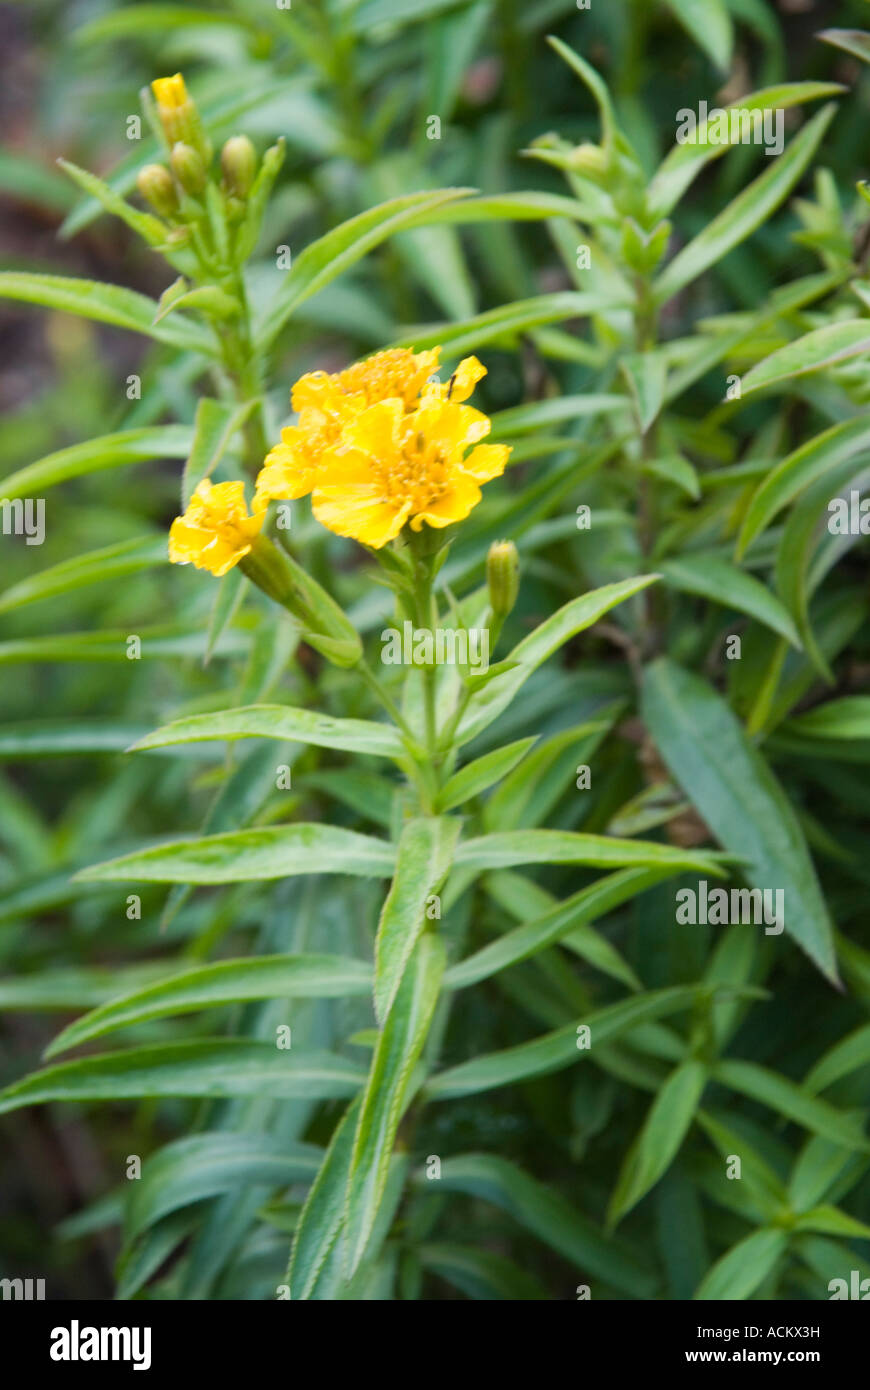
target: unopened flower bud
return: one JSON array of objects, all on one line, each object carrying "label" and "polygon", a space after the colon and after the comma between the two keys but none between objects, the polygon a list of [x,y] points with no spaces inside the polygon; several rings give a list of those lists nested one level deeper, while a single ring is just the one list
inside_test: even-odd
[{"label": "unopened flower bud", "polygon": [[173,146],[170,158],[172,170],[181,187],[193,197],[197,197],[204,191],[207,180],[206,166],[200,154],[190,145],[180,142]]},{"label": "unopened flower bud", "polygon": [[494,615],[499,618],[505,618],[512,611],[518,594],[519,584],[519,558],[516,546],[511,540],[492,543],[488,553],[486,567],[490,606]]},{"label": "unopened flower bud", "polygon": [[193,147],[207,164],[211,157],[211,149],[203,128],[198,109],[187,91],[182,74],[176,74],[171,77],[157,79],[151,84],[159,118],[170,148],[181,142]]},{"label": "unopened flower bud", "polygon": [[608,171],[610,161],[608,156],[602,148],[592,143],[584,142],[574,148],[570,156],[570,167],[577,172],[593,178],[603,175]]},{"label": "unopened flower bud", "polygon": [[143,197],[157,213],[164,217],[170,217],[178,211],[178,197],[173,180],[168,170],[162,165],[148,164],[137,175],[137,188]]},{"label": "unopened flower bud", "polygon": [[226,189],[229,194],[240,199],[246,198],[253,184],[256,173],[257,159],[253,144],[246,135],[236,135],[227,140],[221,152],[221,165]]}]

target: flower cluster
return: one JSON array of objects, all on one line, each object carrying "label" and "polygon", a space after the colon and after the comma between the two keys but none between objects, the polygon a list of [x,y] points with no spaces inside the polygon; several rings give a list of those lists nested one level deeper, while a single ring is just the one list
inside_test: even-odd
[{"label": "flower cluster", "polygon": [[502,474],[510,450],[506,446],[480,444],[491,428],[487,416],[464,403],[486,370],[475,357],[464,359],[446,385],[430,378],[437,369],[440,348],[416,354],[406,348],[383,352],[334,376],[319,372],[302,377],[292,392],[292,401],[299,423],[282,431],[282,441],[269,454],[257,481],[257,503],[312,495],[312,512],[326,528],[377,549],[396,537],[407,522],[418,532],[424,523],[439,529],[464,519],[481,498],[480,484]]},{"label": "flower cluster", "polygon": [[293,389],[291,400],[299,422],[283,430],[281,442],[271,450],[257,479],[251,517],[244,504],[242,484],[200,485],[186,514],[172,525],[170,558],[223,573],[248,553],[271,501],[312,495],[312,512],[326,528],[377,549],[397,537],[407,522],[417,532],[424,524],[439,529],[464,519],[481,499],[480,485],[503,472],[510,450],[506,445],[482,443],[492,424],[487,416],[465,403],[486,370],[474,356],[464,359],[446,384],[436,379],[440,348],[418,353],[405,349],[387,350],[334,375],[316,371],[300,378]]}]

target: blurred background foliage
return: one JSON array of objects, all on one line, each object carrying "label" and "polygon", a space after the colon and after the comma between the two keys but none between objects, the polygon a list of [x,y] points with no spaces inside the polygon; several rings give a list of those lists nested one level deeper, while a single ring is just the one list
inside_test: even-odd
[{"label": "blurred background foliage", "polygon": [[[182,68],[216,139],[244,129],[261,149],[283,134],[289,150],[251,267],[251,294],[264,306],[273,292],[276,248],[298,249],[351,215],[402,192],[445,186],[566,194],[562,170],[531,154],[600,139],[596,103],[545,39],[556,34],[605,77],[621,127],[648,178],[674,143],[675,111],[789,81],[842,83],[845,91],[800,192],[661,309],[661,339],[684,344],[668,363],[690,385],[671,418],[656,535],[640,538],[655,564],[677,549],[730,555],[751,484],[792,447],[861,412],[867,401],[865,361],[802,379],[787,394],[723,406],[724,377],[844,313],[839,285],[865,275],[867,213],[854,188],[867,174],[870,77],[860,55],[816,38],[821,29],[866,24],[867,4],[782,0],[596,0],[582,12],[572,0],[296,0],[287,12],[260,0],[197,6],[34,0],[0,6],[4,267],[104,279],[159,298],[168,272],[118,221],[96,214],[53,164],[62,155],[129,190],[154,149],[126,136],[140,86]],[[204,374],[202,360],[90,320],[4,301],[0,317],[3,476],[94,436],[172,422],[180,427],[175,455],[155,461],[152,450],[48,492],[45,546],[2,537],[0,793],[0,1072],[5,1083],[33,1070],[59,1021],[175,966],[220,956],[309,949],[367,956],[378,893],[351,880],[143,895],[142,920],[128,920],[120,890],[69,883],[73,870],[153,838],[292,816],[385,828],[391,813],[375,780],[311,749],[258,747],[224,767],[213,755],[121,757],[129,743],[169,717],[269,698],[360,715],[340,677],[268,627],[256,600],[216,621],[212,586],[160,563]],[[652,1023],[593,1067],[569,1069],[428,1109],[413,1140],[415,1157],[485,1152],[493,1165],[462,1168],[404,1211],[393,1263],[363,1297],[567,1297],[592,1274],[603,1296],[689,1298],[716,1259],[755,1232],[753,1297],[825,1297],[828,1278],[870,1272],[868,1159],[805,1134],[789,1091],[778,1114],[722,1079],[717,1110],[615,1237],[603,1223],[613,1179],[677,1051],[672,1030]],[[597,971],[541,957],[467,993],[442,1049],[447,1065],[557,1028],[619,989],[731,977],[771,991],[762,1006],[743,1000],[717,1022],[736,1054],[797,1083],[824,1052],[865,1025],[870,995],[866,852],[868,736],[780,727],[786,716],[831,694],[805,652],[781,650],[771,674],[771,616],[707,597],[695,581],[675,585],[659,649],[701,672],[752,722],[796,807],[839,932],[844,989],[834,990],[794,945],[673,924],[673,884],[652,890],[608,918],[608,938],[622,954]],[[287,415],[290,384],[305,370],[338,368],[396,339],[444,341],[480,352],[490,370],[478,402],[490,412],[619,390],[628,341],[619,314],[550,315],[488,330],[478,317],[518,301],[591,288],[595,274],[577,272],[571,224],[506,218],[464,226],[432,226],[396,235],[306,303],[280,335],[269,376],[272,432]],[[35,1108],[1,1120],[0,1273],[46,1276],[51,1297],[111,1297],[125,1160],[210,1128],[325,1144],[338,1114],[336,1103],[241,1101]],[[557,443],[505,416],[502,429],[521,444],[507,484],[483,501],[452,559],[451,582],[479,580],[489,540],[513,534],[523,554],[523,586],[512,637],[585,588],[638,570],[634,472],[611,469],[619,434],[596,412],[557,417]],[[535,815],[560,827],[705,839],[704,819],[675,793],[631,705],[630,634],[617,624],[570,647],[498,725],[500,742],[534,731],[548,739]],[[223,1177],[123,1247],[121,1292],[166,1297],[274,1297],[300,1204],[298,1188]],[[868,688],[866,547],[821,561],[813,623],[841,696]],[[752,1187],[723,1204],[717,1175],[735,1137],[766,1182],[849,1209],[786,1243]],[[293,539],[369,632],[387,609],[357,552],[313,525],[300,507]],[[265,1038],[283,1020],[321,1047],[371,1024],[365,1002],[249,1005],[227,1013],[230,1031]],[[748,146],[707,165],[673,213],[675,248],[685,245],[770,162]],[[27,594],[35,572],[124,541],[132,548],[100,583]],[[483,898],[460,898],[447,931],[503,932],[518,885],[503,875]],[[775,291],[823,271],[831,276],[826,307],[759,313]],[[866,1040],[826,1097],[847,1113],[866,1107],[870,1057]],[[782,531],[759,536],[750,566],[767,581]],[[161,1019],[130,1030],[138,1042],[177,1037],[177,1024]],[[274,795],[274,765],[293,763],[294,797]],[[726,670],[721,644],[742,631],[745,660]],[[573,767],[593,764],[592,795],[575,794]],[[578,874],[548,872],[549,892],[575,891]],[[577,534],[578,504],[596,508],[593,532]],[[785,111],[789,138],[809,119],[802,107]],[[143,660],[126,660],[127,635],[142,635]],[[697,474],[721,474],[697,507]],[[196,1014],[184,1036],[210,1031]]]}]

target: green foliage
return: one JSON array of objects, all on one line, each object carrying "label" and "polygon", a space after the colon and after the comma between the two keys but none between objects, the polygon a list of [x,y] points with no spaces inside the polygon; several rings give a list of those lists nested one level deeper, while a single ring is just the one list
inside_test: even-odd
[{"label": "green foliage", "polygon": [[[364,0],[357,4],[100,4],[74,27],[64,7],[40,0],[21,22],[45,60],[29,143],[0,158],[0,187],[22,220],[63,237],[18,242],[0,279],[10,323],[40,368],[18,393],[0,441],[0,504],[46,501],[44,546],[4,525],[0,663],[7,665],[0,736],[0,1111],[17,1159],[5,1177],[24,1217],[0,1216],[4,1264],[34,1247],[78,1295],[132,1298],[575,1299],[827,1299],[829,1280],[870,1274],[870,954],[866,918],[870,690],[862,490],[868,486],[870,297],[864,139],[870,36],[845,26],[815,35],[764,0],[613,0],[580,12],[572,0]],[[289,416],[289,388],[299,377],[396,346],[442,347],[442,380],[472,351],[489,369],[474,398],[512,456],[461,524],[375,553],[322,529],[300,498],[288,523],[267,523],[276,554],[268,573],[249,559],[220,579],[165,564],[167,526],[202,481],[252,480]],[[257,170],[239,193],[213,158],[204,188],[173,186],[168,212],[144,206],[136,178],[170,153],[148,92],[140,139],[125,140],[135,87],[184,65],[209,143],[248,132]],[[380,665],[381,631],[404,620],[490,636],[489,667]],[[678,99],[786,120],[781,153],[700,121],[693,143],[675,139]],[[733,903],[783,893],[783,922],[677,913],[701,886]],[[510,613],[487,609],[486,553],[506,538],[520,551],[520,590]],[[34,1176],[45,1165],[78,1172],[64,1225]],[[120,1243],[113,1284],[90,1273],[86,1251],[112,1228]],[[36,1128],[30,1107],[62,1104],[63,1125]],[[100,1154],[88,1184],[76,1167],[80,1153]]]}]

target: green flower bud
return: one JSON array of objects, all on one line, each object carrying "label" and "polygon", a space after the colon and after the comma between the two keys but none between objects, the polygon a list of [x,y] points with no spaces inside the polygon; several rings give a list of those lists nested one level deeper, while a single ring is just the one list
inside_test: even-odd
[{"label": "green flower bud", "polygon": [[207,172],[205,163],[201,155],[190,145],[178,141],[173,147],[170,158],[172,170],[181,187],[191,196],[197,197],[204,191],[207,180]]},{"label": "green flower bud", "polygon": [[519,584],[519,559],[516,545],[511,541],[500,541],[492,544],[488,552],[486,568],[490,607],[497,618],[505,618],[512,611],[518,594]]},{"label": "green flower bud", "polygon": [[179,206],[177,192],[169,171],[163,166],[155,164],[148,164],[137,175],[137,189],[143,197],[157,213],[164,217],[171,217],[177,212]]},{"label": "green flower bud", "polygon": [[253,184],[256,173],[257,159],[253,144],[246,135],[236,135],[227,140],[221,152],[221,165],[226,190],[231,195],[240,199],[246,198]]}]

